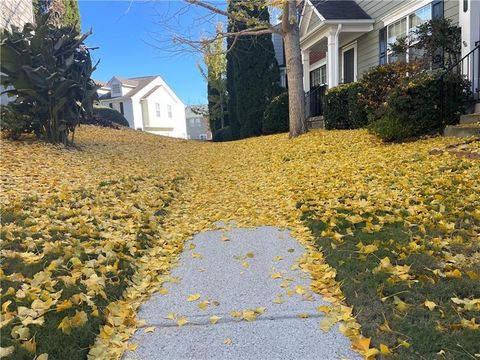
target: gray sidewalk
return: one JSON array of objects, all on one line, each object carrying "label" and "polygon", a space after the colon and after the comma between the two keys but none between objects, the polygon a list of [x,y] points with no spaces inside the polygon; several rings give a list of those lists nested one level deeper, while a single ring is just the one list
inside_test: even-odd
[{"label": "gray sidewalk", "polygon": [[[326,334],[318,326],[324,315],[315,309],[321,305],[326,305],[319,296],[310,290],[308,276],[294,265],[305,250],[287,232],[271,227],[262,227],[254,229],[235,229],[229,232],[211,231],[196,235],[192,241],[187,243],[178,267],[173,270],[172,275],[181,279],[178,283],[165,283],[169,291],[166,295],[156,294],[140,308],[139,318],[147,321],[147,327],[155,327],[154,332],[145,332],[145,328],[138,329],[131,342],[139,344],[137,350],[125,354],[124,359],[326,359],[361,359],[359,355],[350,350],[350,341],[339,332],[336,326]],[[189,322],[182,326],[177,326],[177,321],[185,316]],[[198,300],[186,301],[191,294],[201,294]],[[210,319],[214,315],[220,317],[216,324],[211,324]],[[221,240],[225,235],[229,240]]]}]

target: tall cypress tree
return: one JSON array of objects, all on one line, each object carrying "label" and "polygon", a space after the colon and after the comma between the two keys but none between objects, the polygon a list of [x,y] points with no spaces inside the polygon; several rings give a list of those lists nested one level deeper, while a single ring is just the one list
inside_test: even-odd
[{"label": "tall cypress tree", "polygon": [[34,0],[33,2],[35,15],[37,16],[47,14],[45,13],[50,13],[50,21],[54,26],[61,27],[65,26],[74,27],[79,33],[81,29],[80,15],[77,0]]},{"label": "tall cypress tree", "polygon": [[[266,107],[274,96],[278,93],[279,72],[275,57],[271,34],[255,36],[243,36],[238,38],[233,49],[227,57],[227,88],[229,96],[229,113],[233,138],[243,138],[261,135],[262,131],[262,118]],[[245,6],[245,2],[229,1],[229,11],[245,11],[249,16],[268,22],[269,18],[268,7]],[[247,28],[247,24],[237,23],[229,23],[230,31],[238,31]],[[234,43],[231,38],[229,46]]]},{"label": "tall cypress tree", "polygon": [[[232,138],[235,140],[240,138],[240,125],[237,118],[236,85],[236,78],[238,75],[238,64],[237,47],[233,46],[235,41],[233,37],[227,37],[227,49],[231,50],[227,54],[227,65],[226,70],[228,102],[227,104],[228,120],[230,127]],[[239,30],[239,23],[231,19],[228,21],[227,32],[235,32]],[[236,11],[235,0],[228,0],[228,12]]]}]

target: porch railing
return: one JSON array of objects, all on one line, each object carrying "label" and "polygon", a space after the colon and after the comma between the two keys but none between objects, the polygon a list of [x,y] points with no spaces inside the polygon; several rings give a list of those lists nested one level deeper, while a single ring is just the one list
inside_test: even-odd
[{"label": "porch railing", "polygon": [[325,95],[327,88],[326,84],[321,86],[317,86],[310,89],[310,91],[305,94],[306,104],[306,118],[322,116],[324,113]]},{"label": "porch railing", "polygon": [[480,41],[475,42],[475,48],[455,63],[449,67],[440,75],[439,80],[440,110],[441,120],[444,125],[448,125],[453,124],[455,118],[459,118],[460,114],[454,114],[453,109],[461,95],[459,89],[447,85],[446,77],[453,74],[464,76],[471,82],[471,88],[472,102],[480,102]]}]

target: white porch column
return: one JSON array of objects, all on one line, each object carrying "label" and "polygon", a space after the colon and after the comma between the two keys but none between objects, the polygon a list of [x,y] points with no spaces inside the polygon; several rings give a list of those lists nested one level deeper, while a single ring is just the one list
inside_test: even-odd
[{"label": "white porch column", "polygon": [[310,50],[307,49],[302,51],[303,71],[303,79],[304,91],[307,92],[310,90]]},{"label": "white porch column", "polygon": [[339,68],[338,53],[339,51],[338,36],[341,29],[338,25],[337,27],[332,27],[328,34],[327,60],[327,79],[328,87],[331,88],[337,86],[339,82],[338,80],[339,74]]}]

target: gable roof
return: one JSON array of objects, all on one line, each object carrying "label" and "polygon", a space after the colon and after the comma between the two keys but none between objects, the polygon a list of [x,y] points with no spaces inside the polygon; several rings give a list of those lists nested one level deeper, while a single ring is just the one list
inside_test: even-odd
[{"label": "gable roof", "polygon": [[114,78],[118,79],[122,84],[136,87],[130,91],[125,95],[120,97],[116,97],[112,98],[111,96],[111,92],[108,93],[99,97],[100,100],[113,99],[118,100],[122,100],[129,99],[140,91],[148,85],[152,81],[159,76],[150,76],[130,78],[126,79],[116,76]]},{"label": "gable roof", "polygon": [[372,18],[353,0],[311,0],[312,4],[321,16],[326,20],[369,20]]}]

